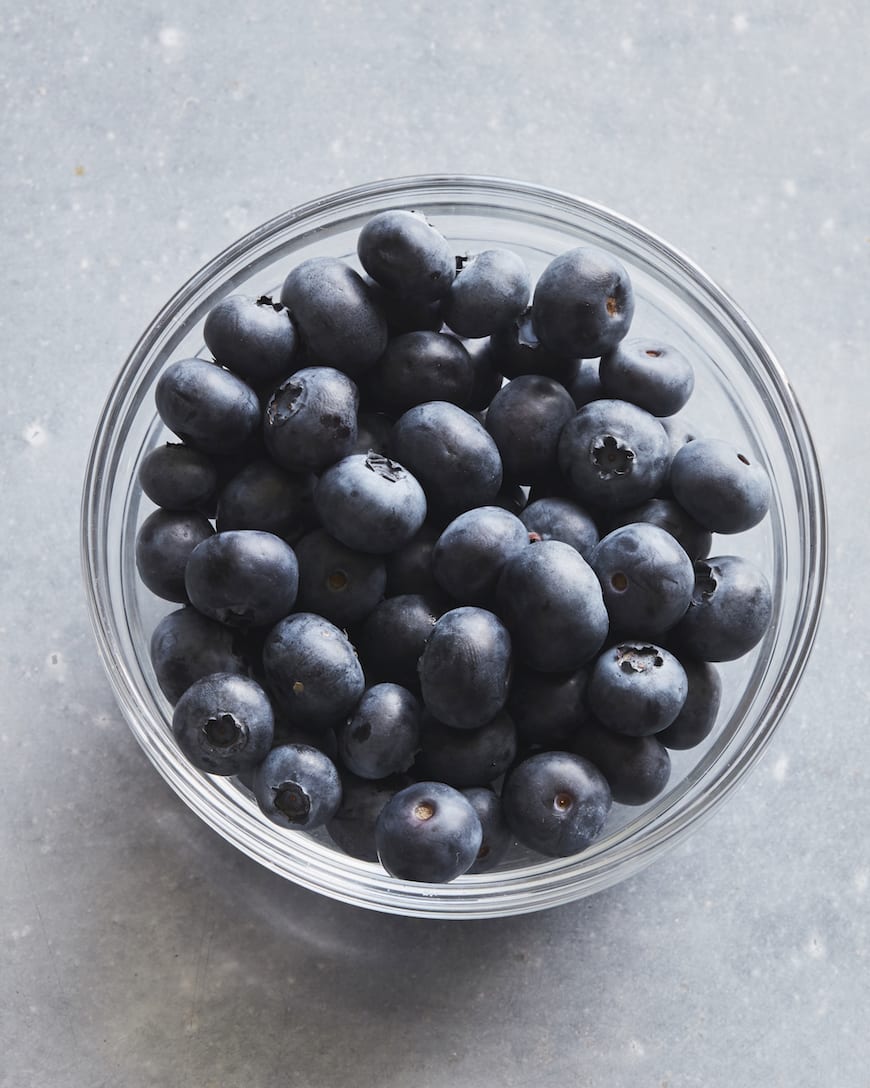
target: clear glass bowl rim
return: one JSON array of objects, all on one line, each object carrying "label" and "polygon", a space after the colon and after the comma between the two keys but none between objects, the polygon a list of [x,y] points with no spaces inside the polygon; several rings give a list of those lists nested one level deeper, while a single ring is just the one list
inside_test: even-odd
[{"label": "clear glass bowl rim", "polygon": [[[298,206],[255,228],[208,262],[181,287],[147,326],[118,374],[100,415],[87,465],[81,505],[81,560],[88,608],[99,651],[122,712],[138,742],[169,784],[204,821],[257,861],[304,886],[343,901],[391,913],[442,918],[473,918],[511,915],[558,905],[601,890],[636,872],[677,843],[717,809],[759,759],[788,706],[807,663],[820,620],[827,566],[827,526],[823,481],[812,439],[786,374],[754,326],[734,301],[688,258],[643,227],[599,204],[544,186],[498,177],[444,174],[401,177],[352,187]],[[255,248],[331,213],[346,213],[376,199],[384,209],[401,200],[425,202],[426,197],[499,206],[499,202],[560,214],[581,213],[617,230],[663,258],[689,282],[694,293],[728,319],[751,348],[754,360],[776,398],[779,418],[787,424],[789,448],[801,487],[803,582],[796,622],[790,634],[790,652],[777,686],[749,734],[698,783],[644,826],[641,833],[601,853],[594,847],[577,858],[549,860],[519,869],[459,880],[439,887],[394,880],[377,868],[325,848],[301,835],[291,849],[275,854],[274,829],[256,827],[240,805],[236,790],[222,780],[209,780],[179,760],[163,725],[145,702],[135,676],[135,663],[125,660],[118,636],[107,572],[111,549],[105,527],[113,483],[112,458],[123,439],[117,432],[120,411],[157,341],[206,287],[221,282],[228,267]]]}]

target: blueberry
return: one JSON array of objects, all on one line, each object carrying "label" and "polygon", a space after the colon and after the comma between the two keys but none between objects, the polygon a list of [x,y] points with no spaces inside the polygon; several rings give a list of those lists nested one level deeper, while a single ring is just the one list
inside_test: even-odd
[{"label": "blueberry", "polygon": [[254,680],[232,673],[215,673],[197,680],[182,694],[175,708],[172,721],[173,734],[188,760],[201,771],[221,775],[234,775],[252,768],[265,758],[272,745],[274,723],[272,707],[265,692]]},{"label": "blueberry", "polygon": [[158,413],[165,425],[187,444],[206,453],[220,453],[242,445],[251,437],[260,425],[261,411],[259,400],[253,389],[238,377],[214,363],[198,358],[190,358],[171,363],[162,373],[156,385],[155,398]]},{"label": "blueberry", "polygon": [[544,752],[527,757],[507,777],[502,796],[503,811],[510,828],[522,844],[550,857],[566,857],[583,851],[600,835],[612,804],[611,792],[605,778],[595,765],[580,756],[565,752]]},{"label": "blueberry", "polygon": [[391,597],[409,594],[423,595],[433,599],[441,596],[443,592],[435,580],[432,571],[432,552],[442,530],[439,526],[426,522],[411,540],[386,558],[386,596]]},{"label": "blueberry", "polygon": [[486,415],[486,428],[493,438],[500,453],[505,476],[521,484],[531,484],[547,477],[557,469],[557,450],[560,434],[565,424],[577,414],[574,402],[564,387],[552,378],[531,374],[517,377],[504,386],[493,398]]},{"label": "blueberry", "polygon": [[660,732],[673,722],[684,705],[688,690],[687,676],[678,659],[666,649],[656,645],[635,640],[626,640],[610,647],[599,655],[591,669],[586,697],[588,707],[598,720],[609,729],[631,736],[645,736]]},{"label": "blueberry", "polygon": [[173,511],[160,509],[151,513],[138,529],[135,546],[135,558],[138,574],[145,586],[157,596],[175,602],[185,602],[188,598],[185,582],[185,571],[189,557],[199,544],[215,534],[209,521],[203,514],[193,511]]},{"label": "blueberry", "polygon": [[749,652],[762,638],[770,625],[773,612],[773,602],[769,583],[763,572],[747,559],[737,556],[718,556],[695,562],[695,584],[689,608],[673,632],[679,646],[685,646],[694,657],[713,662],[734,660]]},{"label": "blueberry", "polygon": [[402,415],[395,425],[393,437],[393,454],[421,483],[433,512],[447,519],[473,507],[490,504],[502,485],[502,465],[498,450],[492,438],[478,421],[457,406],[446,402],[431,402],[411,409]]},{"label": "blueberry", "polygon": [[503,376],[497,364],[491,345],[490,338],[464,339],[463,344],[467,353],[472,376],[471,391],[465,407],[472,412],[484,411],[503,384]]},{"label": "blueberry", "polygon": [[482,840],[475,862],[468,871],[469,875],[488,872],[496,868],[504,859],[513,843],[513,836],[504,816],[500,799],[493,790],[486,787],[470,787],[461,791],[477,813],[482,829]]},{"label": "blueberry", "polygon": [[490,352],[494,367],[510,380],[526,374],[540,374],[562,381],[573,369],[573,358],[553,352],[544,347],[535,332],[532,321],[532,311],[529,307],[525,312],[508,324],[494,331],[490,337]]},{"label": "blueberry", "polygon": [[682,709],[671,725],[657,735],[657,739],[668,748],[682,750],[692,748],[699,744],[711,733],[716,722],[721,700],[722,682],[716,667],[710,663],[698,660],[686,654],[682,654],[680,659],[687,676],[688,694]]},{"label": "blueberry", "polygon": [[666,530],[645,522],[621,526],[605,536],[593,550],[589,562],[599,579],[612,628],[619,631],[628,631],[645,637],[662,633],[674,626],[684,614],[692,598],[694,579],[692,561],[677,540]]},{"label": "blueberry", "polygon": [[233,673],[246,676],[250,670],[250,664],[242,648],[238,632],[202,615],[192,607],[187,606],[163,617],[153,631],[150,642],[150,656],[158,683],[165,696],[174,705],[185,691],[197,680],[214,673]]},{"label": "blueberry", "polygon": [[574,548],[558,540],[534,543],[505,564],[496,589],[496,610],[511,632],[517,658],[530,667],[547,672],[567,672],[578,668],[596,655],[608,632],[608,619],[598,580],[590,567]]},{"label": "blueberry", "polygon": [[434,883],[448,882],[465,873],[475,862],[482,840],[481,823],[472,805],[461,793],[448,785],[437,782],[419,782],[397,792],[383,807],[376,823],[376,842],[379,860],[389,874],[400,879]]},{"label": "blueberry", "polygon": [[138,472],[138,480],[145,494],[160,508],[176,510],[200,510],[207,514],[218,489],[218,474],[214,462],[208,455],[183,444],[168,443],[152,449],[141,462]]},{"label": "blueberry", "polygon": [[629,401],[656,416],[671,416],[680,410],[689,399],[694,388],[694,371],[692,365],[682,352],[670,345],[654,339],[630,338],[623,341],[613,349],[602,356],[599,369],[600,382],[607,397]]},{"label": "blueberry", "polygon": [[468,353],[460,340],[453,336],[431,331],[414,331],[397,336],[390,340],[384,353],[366,377],[364,384],[366,400],[390,416],[397,417],[412,407],[431,401],[446,401],[466,408],[471,398],[474,376]]},{"label": "blueberry", "polygon": [[529,303],[531,287],[529,273],[524,261],[517,254],[505,249],[493,249],[457,259],[457,273],[442,303],[442,312],[445,322],[461,337],[484,338],[524,313]]},{"label": "blueberry", "polygon": [[606,777],[614,802],[627,805],[643,805],[659,795],[664,789],[670,777],[671,763],[668,752],[661,740],[662,735],[632,736],[617,733],[604,727],[591,716],[586,715],[575,735],[571,750],[593,763]]},{"label": "blueberry", "polygon": [[555,257],[542,272],[535,289],[532,306],[532,318],[535,332],[545,346],[555,353],[573,357],[600,357],[624,338],[630,326],[634,311],[634,295],[629,275],[623,264],[611,254],[595,246],[579,246]]},{"label": "blueberry", "polygon": [[281,383],[269,399],[264,418],[264,440],[269,453],[280,466],[292,473],[318,472],[351,453],[357,439],[358,390],[354,382],[345,374],[329,366],[303,368]]},{"label": "blueberry", "polygon": [[369,779],[380,779],[410,769],[420,745],[422,707],[416,697],[405,688],[393,683],[380,683],[367,689],[347,720],[337,731],[339,755],[345,767],[355,775]]},{"label": "blueberry", "polygon": [[305,259],[287,275],[281,290],[281,303],[286,306],[301,332],[309,357],[312,361],[343,371],[352,378],[358,377],[373,365],[385,349],[388,335],[386,320],[359,274],[338,258],[324,256]]},{"label": "blueberry", "polygon": [[254,530],[230,530],[207,538],[190,554],[185,573],[185,584],[191,603],[206,616],[237,627],[260,627],[270,625],[290,612],[296,599],[298,584],[298,565],[294,551],[286,542],[273,534]]},{"label": "blueberry", "polygon": [[358,235],[357,252],[362,266],[377,283],[411,303],[423,304],[441,299],[449,290],[456,273],[453,251],[446,239],[418,212],[391,209],[378,214],[369,219]]},{"label": "blueberry", "polygon": [[386,455],[391,447],[393,422],[388,416],[375,412],[359,412],[357,419],[357,436],[355,444],[351,452],[365,454],[372,452]]},{"label": "blueberry", "polygon": [[299,570],[299,588],[296,604],[297,610],[318,613],[339,627],[345,627],[361,621],[372,612],[385,593],[386,575],[383,557],[363,553],[350,548],[333,538],[323,529],[317,529],[303,537],[295,546]]},{"label": "blueberry", "polygon": [[764,469],[729,443],[716,439],[698,438],[682,447],[674,456],[670,474],[670,485],[677,500],[701,525],[713,532],[724,533],[737,533],[757,525],[765,516],[770,506],[771,494],[770,482]]},{"label": "blueberry", "polygon": [[491,603],[500,572],[506,562],[529,546],[528,531],[520,519],[507,511],[495,506],[483,506],[465,512],[449,523],[438,539],[432,553],[432,570],[436,580],[443,589],[454,598],[470,604],[487,605]]},{"label": "blueberry", "polygon": [[347,715],[362,696],[365,686],[363,672],[353,647],[343,632],[321,616],[310,613],[297,613],[282,620],[270,631],[263,649],[263,665],[268,689],[290,722],[312,728],[331,727]]},{"label": "blueberry", "polygon": [[355,642],[367,679],[371,682],[390,681],[415,691],[419,685],[417,664],[440,613],[425,596],[409,594],[387,598],[379,603],[362,624]]},{"label": "blueberry", "polygon": [[289,474],[267,458],[260,458],[249,463],[226,483],[220,494],[217,507],[217,528],[219,532],[240,529],[256,529],[279,536],[292,544],[317,524],[313,498],[315,478],[312,474]]},{"label": "blueberry", "polygon": [[337,764],[338,758],[338,743],[335,730],[328,727],[317,727],[309,728],[298,723],[291,723],[285,716],[280,707],[273,707],[275,715],[275,723],[273,747],[284,744],[303,744],[319,750]]},{"label": "blueberry", "polygon": [[709,552],[712,542],[712,534],[700,525],[673,498],[652,498],[634,507],[619,511],[610,521],[610,531],[634,523],[644,522],[664,530],[674,537],[683,549],[692,560],[705,557]]},{"label": "blueberry", "polygon": [[507,697],[511,665],[511,639],[503,624],[492,612],[472,606],[464,606],[444,613],[435,624],[419,663],[420,679],[424,705],[429,712],[446,724],[459,728],[473,729],[490,721],[503,707]]},{"label": "blueberry", "polygon": [[528,531],[536,535],[541,541],[558,540],[576,549],[587,561],[599,538],[598,526],[592,516],[573,500],[554,496],[535,500],[526,505],[519,516]]},{"label": "blueberry", "polygon": [[581,408],[595,400],[608,399],[602,387],[600,377],[600,359],[575,359],[563,379],[563,383],[571,396],[577,409]]},{"label": "blueberry", "polygon": [[326,830],[332,840],[348,855],[373,863],[378,861],[375,831],[377,820],[383,807],[398,790],[412,784],[407,775],[398,775],[379,780],[363,779],[344,771],[341,775],[342,800],[334,815],[326,824]]},{"label": "blueberry", "polygon": [[413,331],[439,331],[443,325],[439,300],[419,302],[403,298],[399,295],[383,287],[365,274],[363,278],[369,290],[371,297],[386,319],[389,335],[394,336]]},{"label": "blueberry", "polygon": [[503,775],[513,762],[517,751],[517,735],[514,723],[505,711],[499,711],[492,720],[475,729],[457,729],[444,724],[428,713],[423,714],[420,738],[420,753],[414,770],[422,777],[443,782],[458,788],[486,785]]},{"label": "blueberry", "polygon": [[327,469],[320,477],[314,495],[315,506],[323,525],[331,535],[349,547],[368,553],[383,554],[393,552],[411,540],[422,527],[427,511],[426,495],[416,478],[399,463],[379,453],[370,452],[366,454],[352,454]]},{"label": "blueberry", "polygon": [[564,427],[558,445],[559,466],[580,500],[610,510],[632,506],[654,496],[666,479],[670,463],[670,449],[667,435],[659,421],[641,408],[623,401],[599,400],[585,405]]},{"label": "blueberry", "polygon": [[341,802],[341,781],[335,765],[324,753],[314,748],[298,744],[275,746],[260,764],[254,775],[254,793],[260,809],[269,820],[283,828],[291,830],[312,830],[325,824],[333,818]]},{"label": "blueberry", "polygon": [[299,346],[299,336],[293,321],[285,306],[266,295],[255,298],[232,294],[218,303],[208,312],[203,329],[203,337],[206,345],[218,362],[255,387],[267,383],[274,383],[294,369],[294,362]]},{"label": "blueberry", "polygon": [[514,671],[506,710],[515,723],[519,740],[524,744],[566,750],[584,714],[585,696],[588,680],[588,667],[583,667],[567,673],[545,673],[521,666]]}]

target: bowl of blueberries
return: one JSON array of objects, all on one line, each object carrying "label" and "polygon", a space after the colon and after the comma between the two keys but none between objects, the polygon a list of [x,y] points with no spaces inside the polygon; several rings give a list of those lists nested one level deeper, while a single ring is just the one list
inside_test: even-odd
[{"label": "bowl of blueberries", "polygon": [[788,706],[812,649],[825,585],[826,531],[823,489],[813,443],[786,374],[742,311],[690,261],[642,227],[600,206],[541,186],[482,176],[425,176],[366,184],[300,206],[249,233],[195,274],[150,323],[117,377],[98,422],[81,507],[83,568],[95,636],[122,712],[156,769],[207,824],[258,862],[309,889],[356,905],[398,914],[448,918],[492,917],[539,910],[586,896],[632,875],[683,839],[722,803],[759,758]]}]

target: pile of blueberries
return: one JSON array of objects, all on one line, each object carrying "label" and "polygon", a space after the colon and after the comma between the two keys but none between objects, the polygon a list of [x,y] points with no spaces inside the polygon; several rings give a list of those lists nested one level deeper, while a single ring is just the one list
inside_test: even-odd
[{"label": "pile of blueberries", "polygon": [[158,415],[179,440],[153,449],[140,464],[140,487],[159,508],[144,519],[135,541],[138,572],[149,591],[184,606],[163,618],[152,634],[151,656],[159,685],[174,707],[173,736],[192,765],[209,774],[238,776],[270,820],[291,831],[323,827],[342,850],[408,880],[438,882],[498,867],[515,841],[552,858],[577,854],[600,835],[612,804],[643,805],[666,788],[670,751],[699,745],[716,723],[722,687],[714,662],[734,660],[757,645],[772,619],[771,589],[761,570],[736,554],[710,557],[712,534],[740,533],[765,518],[772,490],[764,470],[726,440],[696,436],[678,414],[694,390],[693,363],[672,344],[628,335],[634,311],[633,285],[622,262],[597,246],[578,246],[552,259],[534,286],[522,258],[502,248],[457,257],[448,242],[422,215],[398,209],[373,216],[357,236],[361,273],[337,257],[308,258],[289,271],[277,300],[228,295],[208,313],[204,341],[213,357],[176,360],[164,370],[155,389]]}]

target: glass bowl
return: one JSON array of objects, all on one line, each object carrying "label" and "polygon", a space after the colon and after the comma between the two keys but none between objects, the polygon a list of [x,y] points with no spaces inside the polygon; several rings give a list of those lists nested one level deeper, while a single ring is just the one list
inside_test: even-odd
[{"label": "glass bowl", "polygon": [[[310,889],[356,905],[404,915],[450,918],[494,917],[538,910],[591,894],[632,875],[676,844],[721,804],[759,758],[786,709],[808,659],[818,623],[825,579],[826,531],[822,482],[810,435],[784,371],[740,309],[690,261],[644,229],[601,206],[538,186],[487,177],[427,176],[376,182],[313,201],[274,219],[237,241],[190,279],[151,322],[121,370],[102,412],[88,463],[82,506],[82,558],[90,612],[101,656],[130,729],[160,773],[189,807],[231,843],[274,871]],[[775,599],[773,621],[762,643],[742,660],[722,665],[723,699],[716,730],[704,744],[688,752],[672,752],[673,771],[667,791],[641,809],[615,805],[602,836],[580,856],[548,860],[519,849],[497,871],[436,886],[393,879],[378,866],[342,854],[324,834],[287,833],[264,819],[249,792],[235,780],[203,775],[184,760],[171,737],[171,708],[157,684],[148,653],[150,634],[161,615],[177,607],[152,596],[138,581],[134,559],[134,534],[151,507],[136,483],[142,457],[168,437],[154,409],[154,386],[166,363],[205,352],[201,328],[208,310],[227,293],[258,295],[276,290],[293,264],[320,254],[341,257],[356,265],[355,236],[370,215],[391,208],[417,209],[427,215],[461,253],[501,244],[521,254],[535,277],[555,254],[582,243],[597,244],[618,256],[630,271],[638,302],[631,332],[658,337],[683,349],[695,363],[696,387],[685,413],[699,433],[741,444],[765,465],[774,486],[770,516],[739,538],[715,538],[711,554],[742,554],[760,565],[770,577]]]}]

